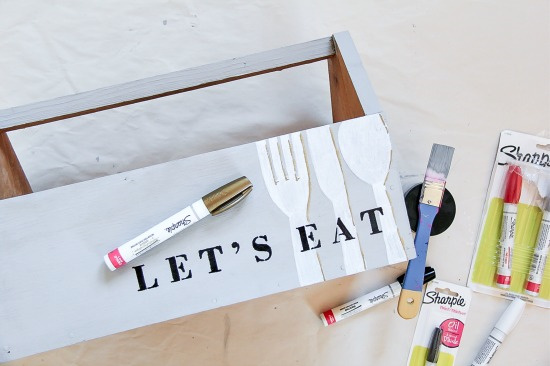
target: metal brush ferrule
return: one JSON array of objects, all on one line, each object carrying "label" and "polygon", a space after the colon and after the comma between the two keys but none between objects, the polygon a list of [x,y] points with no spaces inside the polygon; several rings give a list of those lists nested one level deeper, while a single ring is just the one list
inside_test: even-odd
[{"label": "metal brush ferrule", "polygon": [[440,207],[442,200],[445,188],[445,183],[440,181],[424,181],[424,184],[423,184],[419,202],[422,203],[437,207]]}]

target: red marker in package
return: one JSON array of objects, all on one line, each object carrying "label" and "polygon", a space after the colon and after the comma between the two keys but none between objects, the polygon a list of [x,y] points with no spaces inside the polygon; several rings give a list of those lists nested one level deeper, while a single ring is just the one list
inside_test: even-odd
[{"label": "red marker in package", "polygon": [[506,176],[505,185],[504,203],[502,223],[499,258],[496,281],[497,286],[504,288],[509,288],[511,281],[512,260],[515,236],[515,232],[517,213],[517,206],[520,199],[522,187],[522,179],[520,166],[515,165],[510,165]]}]

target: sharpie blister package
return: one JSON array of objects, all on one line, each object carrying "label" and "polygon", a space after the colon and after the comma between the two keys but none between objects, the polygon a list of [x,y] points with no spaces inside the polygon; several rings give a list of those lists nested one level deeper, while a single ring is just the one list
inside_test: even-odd
[{"label": "sharpie blister package", "polygon": [[468,284],[475,291],[500,297],[511,298],[518,297],[527,302],[546,308],[550,308],[550,265],[546,265],[550,240],[550,139],[508,131],[503,131],[501,136],[484,208],[483,217],[472,262]]},{"label": "sharpie blister package", "polygon": [[[471,300],[471,292],[469,288],[436,279],[429,283],[425,292],[421,309],[407,363],[408,366],[424,366],[429,362],[441,366],[453,366],[457,356],[462,337]],[[437,333],[437,339],[434,338]]]}]

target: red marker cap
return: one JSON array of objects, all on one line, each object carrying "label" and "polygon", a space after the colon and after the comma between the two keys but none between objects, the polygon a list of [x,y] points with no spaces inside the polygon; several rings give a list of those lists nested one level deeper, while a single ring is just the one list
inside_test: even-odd
[{"label": "red marker cap", "polygon": [[516,165],[510,165],[507,172],[506,181],[505,185],[506,185],[504,197],[504,203],[508,203],[517,204],[519,201],[521,195],[522,183],[521,168]]},{"label": "red marker cap", "polygon": [[509,288],[511,283],[511,276],[501,275],[497,275],[497,277],[496,281],[498,286],[502,288]]},{"label": "red marker cap", "polygon": [[525,289],[527,293],[533,296],[538,296],[540,289],[541,284],[538,284],[534,282],[528,281],[526,284]]}]

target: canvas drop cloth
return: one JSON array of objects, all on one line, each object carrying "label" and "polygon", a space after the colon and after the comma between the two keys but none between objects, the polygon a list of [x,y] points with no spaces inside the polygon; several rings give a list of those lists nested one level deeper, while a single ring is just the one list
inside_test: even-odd
[{"label": "canvas drop cloth", "polygon": [[[457,203],[457,217],[451,229],[431,241],[428,262],[435,267],[440,279],[465,285],[500,130],[509,129],[548,137],[550,133],[550,3],[546,1],[416,1],[410,2],[348,1],[124,1],[30,1],[0,0],[0,108],[7,108],[325,37],[342,30],[349,30],[385,112],[405,188],[422,180],[433,141],[457,148],[447,184]],[[10,138],[35,192],[329,123],[331,116],[326,62],[310,65],[10,133]],[[323,327],[317,314],[392,281],[406,269],[403,264],[221,308],[14,361],[7,365],[337,365],[404,365],[417,321],[399,318],[394,300],[327,328]],[[518,326],[498,352],[493,364],[549,365],[550,361],[548,342],[550,312],[529,306]],[[456,365],[469,364],[506,306],[506,301],[475,293]]]}]

